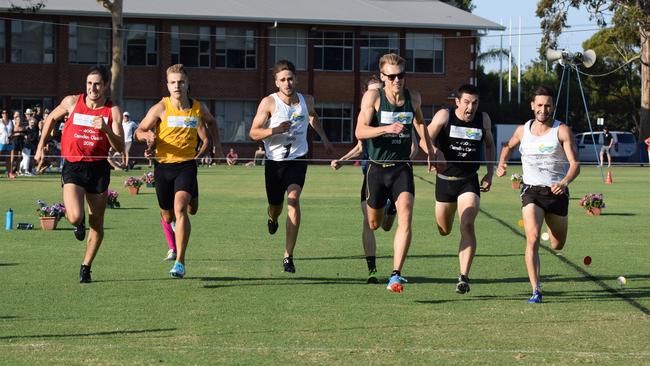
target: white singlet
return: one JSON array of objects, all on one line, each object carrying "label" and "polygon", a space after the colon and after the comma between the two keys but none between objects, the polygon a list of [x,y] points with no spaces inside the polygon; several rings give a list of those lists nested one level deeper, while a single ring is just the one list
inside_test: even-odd
[{"label": "white singlet", "polygon": [[532,125],[533,119],[525,123],[523,135],[519,148],[523,171],[523,180],[524,184],[538,186],[545,186],[549,187],[563,179],[567,174],[569,165],[562,145],[559,140],[558,136],[559,128],[562,122],[555,120],[551,129],[543,135],[539,136],[533,135],[530,130]]},{"label": "white singlet", "polygon": [[292,160],[306,155],[308,151],[307,134],[309,123],[309,113],[308,108],[303,97],[300,93],[296,93],[300,102],[293,105],[288,105],[279,98],[276,93],[271,94],[275,101],[275,110],[268,122],[268,128],[273,128],[286,121],[291,121],[291,126],[288,132],[271,136],[264,140],[266,158],[275,161],[279,161]]}]

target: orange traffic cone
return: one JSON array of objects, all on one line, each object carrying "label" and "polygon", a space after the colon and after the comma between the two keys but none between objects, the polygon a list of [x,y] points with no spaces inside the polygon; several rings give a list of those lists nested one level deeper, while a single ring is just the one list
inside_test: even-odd
[{"label": "orange traffic cone", "polygon": [[607,175],[605,179],[605,184],[613,184],[612,176],[611,171],[608,171]]}]

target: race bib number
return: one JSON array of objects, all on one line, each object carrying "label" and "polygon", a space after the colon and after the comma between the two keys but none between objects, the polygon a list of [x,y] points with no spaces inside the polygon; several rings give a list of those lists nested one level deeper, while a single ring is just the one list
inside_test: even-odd
[{"label": "race bib number", "polygon": [[[75,125],[87,127],[93,127],[93,119],[99,116],[74,113],[73,124]],[[104,119],[104,123],[108,123],[108,118],[106,117],[101,117]]]},{"label": "race bib number", "polygon": [[168,127],[183,128],[192,128],[196,129],[198,125],[198,118],[195,116],[167,116],[167,123]]}]

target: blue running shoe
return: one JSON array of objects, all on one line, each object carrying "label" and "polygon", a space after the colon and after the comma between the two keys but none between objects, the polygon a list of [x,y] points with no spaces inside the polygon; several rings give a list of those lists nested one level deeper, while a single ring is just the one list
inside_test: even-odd
[{"label": "blue running shoe", "polygon": [[170,272],[171,277],[176,278],[183,278],[185,274],[185,268],[183,264],[179,262],[175,262],[175,263]]},{"label": "blue running shoe", "polygon": [[542,294],[537,290],[535,290],[532,296],[528,301],[529,304],[537,304],[542,303]]},{"label": "blue running shoe", "polygon": [[403,284],[409,281],[399,275],[396,274],[390,277],[387,285],[387,289],[392,292],[401,293],[403,292]]}]

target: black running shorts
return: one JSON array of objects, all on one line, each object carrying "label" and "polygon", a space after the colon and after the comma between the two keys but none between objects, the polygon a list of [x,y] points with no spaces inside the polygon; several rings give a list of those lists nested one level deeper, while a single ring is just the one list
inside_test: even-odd
[{"label": "black running shorts", "polygon": [[88,162],[83,161],[77,162],[69,162],[66,160],[63,167],[61,175],[62,184],[74,184],[83,187],[87,193],[96,194],[102,193],[106,191],[110,183],[110,166],[107,161],[107,160],[103,159],[98,161]]},{"label": "black running shorts", "polygon": [[176,192],[180,191],[184,191],[190,194],[192,198],[198,198],[197,164],[195,160],[188,160],[188,161],[177,163],[155,163],[154,174],[156,182],[155,187],[157,197],[160,208],[164,210],[173,210],[174,206],[174,200]]},{"label": "black running shorts", "polygon": [[408,192],[415,195],[415,189],[412,168],[410,163],[381,164],[373,162],[369,162],[366,177],[366,201],[368,206],[374,209],[385,208],[388,199],[395,203],[397,199],[402,192]]},{"label": "black running shorts", "polygon": [[470,177],[448,177],[437,174],[436,177],[436,184],[435,191],[436,201],[447,203],[457,202],[458,197],[463,194],[469,192],[473,192],[480,198],[480,187],[477,174]]},{"label": "black running shorts", "polygon": [[524,207],[531,203],[543,209],[545,213],[551,213],[560,216],[567,216],[568,212],[569,198],[569,194],[568,189],[564,194],[556,195],[552,193],[550,187],[542,186],[534,186],[522,184],[521,193],[522,207]]},{"label": "black running shorts", "polygon": [[[361,203],[366,202],[366,185],[367,179],[366,181],[366,176],[364,173],[364,178],[362,184],[360,193]],[[387,203],[389,203],[388,212],[389,215],[395,215],[396,213],[396,206],[394,202],[389,198]]]},{"label": "black running shorts", "polygon": [[265,182],[267,198],[269,205],[280,205],[283,203],[286,191],[290,185],[297,185],[303,188],[307,169],[307,161],[303,160],[304,156],[293,160],[279,161],[275,161],[267,159],[265,163]]}]

